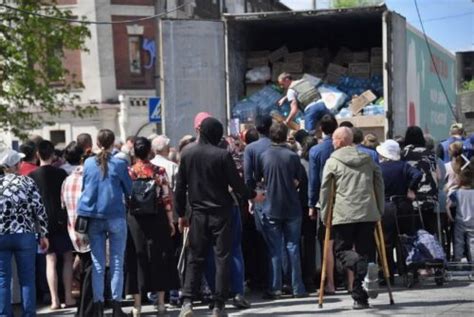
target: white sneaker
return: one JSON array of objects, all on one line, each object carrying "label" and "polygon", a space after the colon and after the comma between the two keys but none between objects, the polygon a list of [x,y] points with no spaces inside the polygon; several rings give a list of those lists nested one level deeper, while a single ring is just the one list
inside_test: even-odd
[{"label": "white sneaker", "polygon": [[367,265],[369,266],[368,267],[367,274],[363,282],[363,287],[366,291],[368,295],[371,299],[373,299],[377,298],[378,294],[378,265],[372,262]]}]

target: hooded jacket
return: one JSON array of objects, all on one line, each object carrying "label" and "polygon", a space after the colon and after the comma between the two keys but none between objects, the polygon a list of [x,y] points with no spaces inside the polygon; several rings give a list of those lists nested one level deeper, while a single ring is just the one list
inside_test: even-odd
[{"label": "hooded jacket", "polygon": [[200,211],[215,210],[229,208],[233,205],[233,200],[229,192],[229,186],[244,199],[250,199],[255,197],[256,193],[245,186],[243,179],[239,175],[236,166],[231,154],[225,149],[217,147],[223,135],[223,126],[216,118],[207,118],[201,123],[199,138],[197,142],[186,147],[182,154],[176,182],[175,201],[175,209],[179,216],[183,217],[185,213],[186,203],[186,193],[188,193],[188,200],[193,211]]},{"label": "hooded jacket", "polygon": [[332,221],[333,225],[364,222],[375,222],[380,220],[384,210],[384,186],[382,174],[380,168],[372,159],[369,155],[359,151],[354,146],[348,146],[336,150],[327,161],[323,173],[323,177],[320,196],[321,208],[321,218],[325,224],[329,209],[329,202],[330,196],[334,197],[332,193],[332,189],[333,179],[335,182],[335,196]]}]

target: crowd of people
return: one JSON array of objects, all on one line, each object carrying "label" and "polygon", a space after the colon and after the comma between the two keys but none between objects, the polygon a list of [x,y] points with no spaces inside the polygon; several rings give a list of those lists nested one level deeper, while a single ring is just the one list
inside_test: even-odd
[{"label": "crowd of people", "polygon": [[[3,148],[0,157],[0,316],[12,316],[10,280],[16,268],[21,288],[22,308],[25,316],[35,316],[36,299],[49,302],[51,310],[77,306],[77,316],[103,316],[104,306],[113,308],[113,316],[125,316],[121,306],[126,295],[133,301],[132,316],[140,316],[143,302],[152,301],[159,313],[165,313],[168,305],[181,305],[181,317],[193,316],[193,301],[202,300],[209,304],[215,316],[226,316],[225,303],[230,297],[234,306],[244,309],[251,305],[245,296],[246,289],[261,290],[265,299],[279,299],[285,296],[300,298],[315,290],[320,277],[317,249],[323,249],[325,225],[331,225],[325,291],[326,296],[346,288],[354,300],[354,309],[367,308],[372,285],[379,272],[370,269],[377,260],[373,231],[377,221],[382,221],[392,284],[398,269],[394,255],[398,233],[413,235],[421,227],[442,240],[449,260],[458,261],[465,257],[472,262],[468,241],[474,238],[474,161],[472,157],[472,136],[466,138],[460,124],[451,126],[451,137],[438,144],[418,126],[409,127],[404,135],[379,143],[375,134],[365,134],[349,122],[340,123],[329,113],[322,114],[313,131],[290,131],[285,123],[273,120],[271,116],[257,116],[254,126],[235,136],[224,137],[224,125],[208,113],[198,113],[194,120],[195,136],[184,136],[175,149],[167,136],[129,137],[123,145],[110,130],[100,129],[95,145],[90,135],[82,134],[60,151],[49,141],[36,137],[24,142],[17,151]],[[80,295],[72,296],[77,287]],[[412,217],[419,211],[423,217]]]}]

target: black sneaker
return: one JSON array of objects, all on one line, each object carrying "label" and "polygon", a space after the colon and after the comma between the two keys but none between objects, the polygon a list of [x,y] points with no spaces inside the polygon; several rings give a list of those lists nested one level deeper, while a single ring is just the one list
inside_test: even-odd
[{"label": "black sneaker", "polygon": [[359,310],[366,309],[370,308],[368,301],[354,301],[353,305],[353,309],[355,310]]},{"label": "black sneaker", "polygon": [[272,300],[276,300],[281,299],[282,295],[282,292],[280,291],[276,291],[274,292],[265,292],[263,296],[262,297],[263,299]]}]

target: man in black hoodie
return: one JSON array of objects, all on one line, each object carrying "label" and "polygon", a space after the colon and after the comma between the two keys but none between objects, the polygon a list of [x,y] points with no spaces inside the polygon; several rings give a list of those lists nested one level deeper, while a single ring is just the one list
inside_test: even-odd
[{"label": "man in black hoodie", "polygon": [[231,227],[231,211],[233,200],[229,192],[229,187],[244,199],[254,199],[258,201],[263,201],[263,196],[246,187],[243,180],[239,175],[232,157],[228,151],[217,147],[223,135],[223,126],[216,118],[208,117],[200,125],[198,142],[190,145],[183,151],[177,179],[175,195],[175,208],[179,216],[179,224],[180,230],[188,225],[188,220],[184,218],[185,212],[187,193],[192,212],[189,221],[190,226],[188,245],[189,254],[187,260],[183,290],[184,303],[180,315],[182,317],[188,317],[193,315],[192,306],[192,300],[198,292],[200,284],[205,260],[210,246],[213,246],[216,259],[216,290],[213,316],[226,316],[224,309],[229,287],[230,275],[230,257],[232,240]]}]

